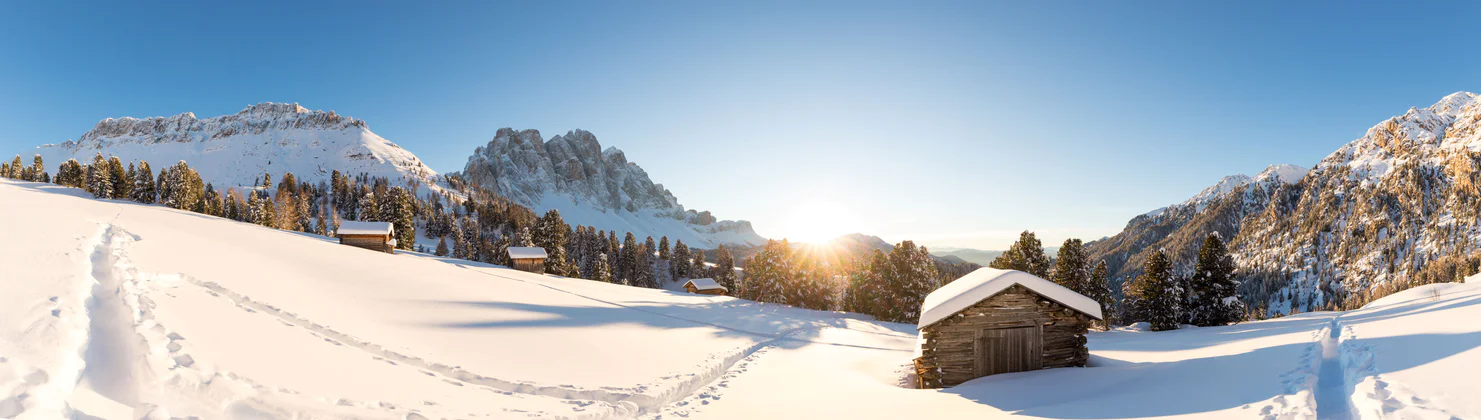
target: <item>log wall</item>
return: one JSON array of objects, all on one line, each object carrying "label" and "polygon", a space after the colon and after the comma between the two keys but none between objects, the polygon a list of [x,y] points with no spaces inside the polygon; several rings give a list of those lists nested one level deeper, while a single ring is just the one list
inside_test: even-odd
[{"label": "log wall", "polygon": [[1085,366],[1088,360],[1088,350],[1085,335],[1092,320],[1089,316],[1047,299],[1020,285],[1015,285],[1002,292],[922,330],[922,356],[914,361],[921,388],[936,388],[956,385],[984,375],[984,368],[979,355],[978,340],[983,330],[1019,327],[1037,327],[1042,341],[1039,364],[1041,368]]},{"label": "log wall", "polygon": [[382,235],[341,235],[339,238],[341,244],[363,248],[388,253],[394,253],[394,247],[389,244],[389,237]]}]

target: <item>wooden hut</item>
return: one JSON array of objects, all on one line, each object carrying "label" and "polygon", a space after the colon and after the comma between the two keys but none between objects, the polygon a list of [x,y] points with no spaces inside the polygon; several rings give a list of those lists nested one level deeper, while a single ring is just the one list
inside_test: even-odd
[{"label": "wooden hut", "polygon": [[507,251],[509,257],[513,263],[513,268],[523,271],[540,274],[544,274],[544,262],[547,257],[547,253],[543,248],[537,247],[509,247]]},{"label": "wooden hut", "polygon": [[696,294],[715,295],[723,295],[728,292],[728,289],[721,285],[711,278],[700,278],[698,279],[690,279],[682,286],[687,292]]},{"label": "wooden hut", "polygon": [[335,232],[341,244],[394,254],[396,243],[393,225],[388,222],[377,222],[343,221]]},{"label": "wooden hut", "polygon": [[922,347],[915,363],[920,388],[935,388],[957,385],[972,379],[995,374],[1061,367],[1084,366],[1089,359],[1085,335],[1093,319],[1102,319],[1101,307],[1096,301],[1047,280],[1019,271],[981,268],[926,295],[918,327]]}]

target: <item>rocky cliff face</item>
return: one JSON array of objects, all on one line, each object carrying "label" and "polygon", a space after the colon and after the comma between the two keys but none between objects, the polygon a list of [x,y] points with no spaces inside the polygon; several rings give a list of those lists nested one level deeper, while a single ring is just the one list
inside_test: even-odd
[{"label": "rocky cliff face", "polygon": [[476,149],[461,174],[471,184],[481,187],[542,212],[551,209],[559,209],[567,222],[632,232],[640,236],[669,236],[695,246],[711,248],[720,244],[759,244],[764,242],[747,221],[720,221],[707,211],[686,210],[671,193],[660,184],[654,183],[640,166],[628,160],[623,152],[613,147],[603,148],[592,133],[577,129],[545,140],[538,131],[502,128],[489,143]]},{"label": "rocky cliff face", "polygon": [[1195,258],[1197,250],[1208,233],[1218,232],[1227,239],[1240,231],[1245,217],[1263,210],[1274,193],[1299,181],[1309,171],[1302,167],[1284,164],[1271,166],[1253,177],[1242,174],[1227,176],[1184,202],[1159,209],[1133,218],[1122,232],[1108,238],[1092,242],[1086,246],[1093,261],[1105,260],[1111,275],[1113,290],[1118,290],[1120,283],[1141,274],[1141,264],[1147,254],[1157,249],[1165,249],[1173,255],[1175,261],[1186,262],[1180,267],[1187,269]]},{"label": "rocky cliff face", "polygon": [[1418,281],[1451,280],[1459,262],[1481,250],[1481,174],[1481,102],[1474,93],[1455,93],[1426,108],[1412,108],[1369,129],[1364,136],[1338,149],[1309,171],[1293,166],[1274,166],[1254,178],[1229,177],[1186,202],[1133,218],[1122,233],[1087,245],[1094,259],[1105,259],[1118,282],[1140,275],[1140,265],[1148,251],[1165,247],[1185,270],[1190,267],[1205,234],[1216,231],[1227,237],[1239,268],[1242,294],[1254,305],[1266,304],[1272,314],[1328,308],[1342,302],[1362,301],[1379,291]]},{"label": "rocky cliff face", "polygon": [[1328,302],[1367,293],[1398,282],[1424,281],[1455,261],[1477,252],[1481,231],[1478,227],[1478,187],[1481,164],[1481,104],[1474,93],[1455,93],[1426,108],[1415,108],[1371,127],[1364,136],[1328,155],[1299,183],[1276,192],[1266,208],[1251,215],[1230,245],[1246,278],[1245,291],[1280,310],[1321,308]]},{"label": "rocky cliff face", "polygon": [[414,181],[429,185],[436,174],[411,153],[371,132],[363,121],[329,112],[308,110],[295,103],[262,103],[245,108],[236,114],[200,119],[190,112],[168,117],[104,119],[74,141],[42,146],[36,149],[51,168],[72,157],[86,163],[97,153],[119,156],[124,162],[147,160],[156,169],[184,159],[206,179],[220,187],[248,185],[267,172],[277,177],[288,171],[305,181],[327,180],[331,171],[336,170],[349,174],[365,173],[398,181]]}]

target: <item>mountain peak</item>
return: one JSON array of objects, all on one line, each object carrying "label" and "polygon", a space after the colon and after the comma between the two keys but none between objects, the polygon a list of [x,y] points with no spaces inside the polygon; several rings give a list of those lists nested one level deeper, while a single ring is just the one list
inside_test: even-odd
[{"label": "mountain peak", "polygon": [[1285,184],[1295,184],[1310,171],[1309,168],[1297,165],[1289,164],[1274,164],[1269,166],[1252,179],[1253,182],[1263,182],[1272,179],[1276,179]]},{"label": "mountain peak", "polygon": [[1474,93],[1463,91],[1459,91],[1446,96],[1436,103],[1428,108],[1432,111],[1440,114],[1453,115],[1457,114],[1465,108],[1475,103],[1478,96]]}]

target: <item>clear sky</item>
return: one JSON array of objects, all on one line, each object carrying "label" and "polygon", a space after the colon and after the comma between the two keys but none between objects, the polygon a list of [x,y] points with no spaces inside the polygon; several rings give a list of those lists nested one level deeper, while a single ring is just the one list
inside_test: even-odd
[{"label": "clear sky", "polygon": [[690,208],[713,210],[718,217],[748,219],[766,237],[792,236],[816,224],[938,246],[1004,249],[1021,229],[1037,230],[1047,243],[1114,234],[1134,215],[1184,199],[1227,174],[1254,173],[1275,162],[1309,166],[1382,120],[1456,91],[1481,89],[1481,55],[1474,51],[1478,3],[1216,2],[530,2],[461,1],[400,3],[116,2],[0,2],[0,153],[76,138],[104,117],[195,114],[201,117],[229,114],[261,101],[290,102],[364,119],[375,133],[404,146],[439,171],[461,170],[469,154],[502,127],[536,128],[548,137],[581,127],[623,150]]}]

